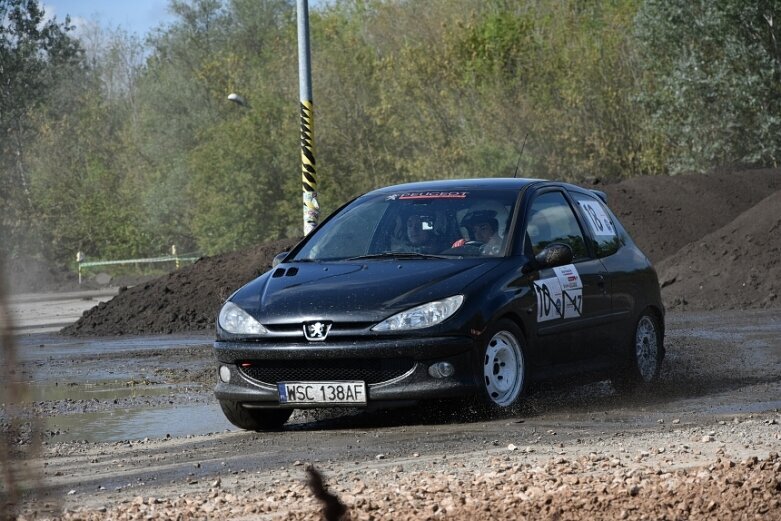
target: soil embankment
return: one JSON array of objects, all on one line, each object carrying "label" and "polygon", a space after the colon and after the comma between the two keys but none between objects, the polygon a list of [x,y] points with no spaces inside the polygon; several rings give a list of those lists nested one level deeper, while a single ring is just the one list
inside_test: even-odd
[{"label": "soil embankment", "polygon": [[[781,235],[779,223],[781,218],[781,169],[764,169],[702,175],[641,177],[599,187],[607,193],[609,204],[636,242],[658,267],[666,305],[671,308],[685,306],[689,309],[722,309],[778,306]],[[269,268],[275,255],[290,248],[298,239],[287,239],[256,246],[246,250],[201,259],[192,266],[123,291],[113,299],[90,310],[76,323],[62,331],[66,334],[81,336],[89,335],[156,334],[209,329],[222,302],[236,289]]]},{"label": "soil embankment", "polygon": [[269,269],[275,255],[290,248],[299,239],[286,239],[256,246],[246,250],[200,259],[194,264],[149,282],[123,290],[111,301],[102,303],[88,311],[75,323],[62,330],[63,334],[78,336],[100,336],[165,333],[211,329],[220,306],[232,292]]}]

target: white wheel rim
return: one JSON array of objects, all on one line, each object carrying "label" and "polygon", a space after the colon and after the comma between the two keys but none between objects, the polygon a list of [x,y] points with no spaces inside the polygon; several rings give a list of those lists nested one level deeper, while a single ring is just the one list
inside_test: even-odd
[{"label": "white wheel rim", "polygon": [[506,406],[512,404],[520,392],[523,382],[523,357],[519,343],[513,335],[505,330],[494,335],[488,344],[485,355],[484,364],[484,379],[486,391],[490,399],[499,406]]},{"label": "white wheel rim", "polygon": [[654,324],[650,317],[644,315],[639,322],[637,328],[635,340],[635,347],[637,367],[643,380],[649,383],[654,377],[657,371],[658,359],[657,336]]}]

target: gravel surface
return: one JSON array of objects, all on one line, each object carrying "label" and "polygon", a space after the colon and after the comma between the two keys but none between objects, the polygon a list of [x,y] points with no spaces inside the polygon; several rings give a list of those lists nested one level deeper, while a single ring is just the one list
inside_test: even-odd
[{"label": "gravel surface", "polygon": [[[617,454],[593,453],[576,458],[561,457],[532,462],[526,456],[495,456],[475,469],[472,462],[444,463],[427,470],[405,471],[404,465],[397,464],[365,475],[353,471],[326,483],[348,509],[343,519],[365,520],[478,519],[665,519],[781,519],[781,459],[776,452],[763,459],[752,457],[738,461],[724,457],[717,458],[713,464],[679,470],[664,462],[628,466]],[[225,489],[217,478],[203,493],[188,494],[172,499],[138,496],[116,508],[68,512],[62,518],[70,520],[115,519],[119,520],[158,519],[321,519],[322,506],[302,480],[282,480],[269,486],[247,485]]]},{"label": "gravel surface", "polygon": [[[67,485],[73,488],[27,512],[30,519],[60,514],[63,519],[204,519],[320,519],[322,507],[306,484],[305,468],[312,463],[325,474],[327,488],[346,505],[351,519],[515,519],[522,518],[570,519],[781,519],[781,459],[773,449],[781,443],[778,413],[754,415],[738,415],[729,420],[700,423],[672,418],[651,428],[580,432],[574,437],[548,429],[538,438],[502,422],[465,426],[479,435],[490,432],[502,439],[474,443],[471,449],[429,451],[425,445],[402,452],[375,447],[373,455],[353,461],[303,458],[268,467],[258,467],[229,450],[211,451],[211,445],[270,450],[257,434],[238,433],[179,439],[100,444],[82,448],[54,446],[48,474],[62,477],[89,461],[98,476]],[[172,465],[188,466],[191,472],[173,479],[161,478],[161,468]],[[368,441],[373,433],[357,432],[352,435]],[[123,474],[118,486],[109,478],[112,474]],[[137,466],[146,464],[155,473],[143,472]],[[389,435],[399,434],[399,427],[390,429]],[[63,511],[52,509],[65,503]],[[501,426],[506,434],[495,434]]]},{"label": "gravel surface", "polygon": [[[502,418],[484,418],[444,404],[374,412],[356,410],[297,413],[283,432],[261,433],[225,430],[219,410],[209,406],[212,356],[203,337],[183,337],[161,346],[162,339],[144,337],[97,340],[75,349],[67,337],[30,337],[22,339],[22,371],[38,385],[63,384],[68,392],[84,391],[85,382],[135,393],[119,397],[41,399],[35,407],[44,422],[67,420],[68,429],[42,432],[40,454],[28,461],[25,468],[39,469],[43,485],[30,481],[21,517],[29,519],[322,519],[321,506],[307,486],[306,468],[312,464],[324,474],[326,486],[344,502],[352,519],[519,519],[780,519],[778,486],[781,439],[781,319],[772,309],[736,312],[672,312],[668,317],[668,352],[659,383],[650,391],[628,396],[617,394],[606,381],[581,386],[564,382],[532,390],[520,411]],[[107,422],[119,416],[140,434],[110,441],[84,441],[84,428],[96,414]],[[133,411],[163,413],[156,427],[122,414]],[[100,362],[108,361],[117,379],[107,383]],[[29,433],[16,441],[20,452],[31,446]],[[193,411],[183,421],[180,411]],[[176,431],[182,421],[189,430]],[[199,422],[208,429],[196,433]]]}]

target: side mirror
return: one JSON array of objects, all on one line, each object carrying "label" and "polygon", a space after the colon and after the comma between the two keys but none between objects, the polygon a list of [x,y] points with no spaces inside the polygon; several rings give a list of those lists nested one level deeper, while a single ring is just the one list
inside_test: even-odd
[{"label": "side mirror", "polygon": [[538,270],[566,265],[571,263],[573,259],[573,253],[570,246],[562,243],[552,243],[546,247],[522,268],[523,273],[527,273]]},{"label": "side mirror", "polygon": [[282,252],[278,254],[277,254],[272,261],[272,268],[275,267],[281,263],[285,258],[288,254],[290,252]]}]

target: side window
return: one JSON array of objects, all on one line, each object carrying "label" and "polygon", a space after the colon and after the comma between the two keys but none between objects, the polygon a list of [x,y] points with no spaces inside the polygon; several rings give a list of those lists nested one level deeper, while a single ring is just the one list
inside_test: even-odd
[{"label": "side window", "polygon": [[576,260],[588,257],[588,253],[582,231],[572,210],[561,192],[549,192],[541,195],[534,200],[531,207],[526,230],[527,239],[531,246],[532,253],[535,255],[551,243],[563,243],[572,247],[574,259]]},{"label": "side window", "polygon": [[571,193],[575,200],[584,219],[588,224],[591,234],[594,239],[596,252],[598,257],[606,257],[615,253],[622,244],[610,216],[602,202],[593,197],[578,193]]}]

